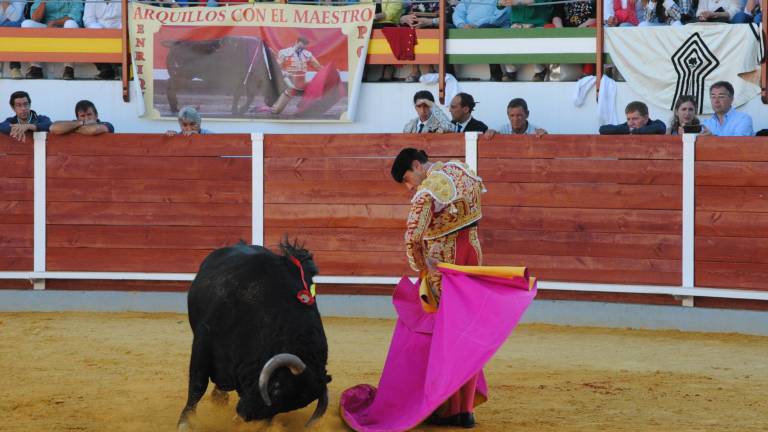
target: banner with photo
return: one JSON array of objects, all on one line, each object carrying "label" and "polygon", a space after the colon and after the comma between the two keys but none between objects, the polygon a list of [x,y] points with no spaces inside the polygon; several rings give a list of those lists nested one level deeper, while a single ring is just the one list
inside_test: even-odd
[{"label": "banner with photo", "polygon": [[236,6],[167,8],[132,1],[130,12],[130,44],[137,77],[144,97],[144,118],[175,118],[181,106],[194,106],[204,118],[247,120],[319,122],[352,122],[354,118],[375,10],[373,4],[342,6],[319,6],[266,3],[241,4]]}]

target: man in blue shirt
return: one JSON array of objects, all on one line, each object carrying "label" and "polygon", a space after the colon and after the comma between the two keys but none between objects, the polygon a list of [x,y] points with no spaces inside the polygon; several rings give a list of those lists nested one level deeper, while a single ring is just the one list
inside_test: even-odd
[{"label": "man in blue shirt", "polygon": [[8,118],[0,124],[0,133],[9,135],[18,140],[24,142],[26,138],[26,132],[47,132],[51,125],[51,121],[47,116],[39,115],[33,110],[31,110],[31,99],[28,93],[23,91],[16,91],[10,95],[10,104],[16,116]]},{"label": "man in blue shirt", "polygon": [[747,114],[739,112],[732,108],[732,104],[734,99],[734,88],[728,81],[720,81],[713,84],[710,88],[710,100],[714,113],[711,118],[702,121],[703,129],[702,135],[727,136],[750,136],[754,135],[752,118]]},{"label": "man in blue shirt", "polygon": [[666,126],[661,120],[650,120],[648,107],[645,103],[638,101],[633,101],[626,106],[625,111],[627,122],[617,125],[604,125],[599,128],[600,135],[624,135],[633,134],[654,135],[652,134],[662,135],[666,133]]}]

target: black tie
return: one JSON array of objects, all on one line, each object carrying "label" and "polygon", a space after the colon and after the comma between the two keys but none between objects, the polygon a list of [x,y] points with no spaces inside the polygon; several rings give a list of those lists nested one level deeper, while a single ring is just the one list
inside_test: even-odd
[{"label": "black tie", "polygon": [[462,125],[459,123],[457,123],[457,127],[456,125],[457,131],[455,132],[460,133],[461,133],[462,129]]},{"label": "black tie", "polygon": [[424,123],[420,123],[418,129],[417,133],[421,133],[424,127]]}]

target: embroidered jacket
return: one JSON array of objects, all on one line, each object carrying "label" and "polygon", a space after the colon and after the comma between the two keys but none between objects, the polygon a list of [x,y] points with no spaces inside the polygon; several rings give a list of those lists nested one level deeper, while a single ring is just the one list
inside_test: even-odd
[{"label": "embroidered jacket", "polygon": [[438,162],[432,166],[412,199],[412,205],[408,218],[405,236],[406,252],[412,269],[418,272],[427,268],[425,257],[427,251],[423,251],[425,241],[435,239],[450,234],[475,223],[481,219],[481,194],[485,191],[481,179],[464,163],[457,161],[452,161],[445,163]]}]

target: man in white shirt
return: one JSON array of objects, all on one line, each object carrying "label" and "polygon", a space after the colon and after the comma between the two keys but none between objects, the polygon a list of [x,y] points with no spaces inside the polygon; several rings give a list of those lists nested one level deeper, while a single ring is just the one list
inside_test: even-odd
[{"label": "man in white shirt", "polygon": [[415,93],[413,99],[415,109],[418,117],[410,120],[403,129],[403,133],[438,133],[453,132],[454,126],[443,111],[438,107],[434,107],[434,97],[430,91],[423,90]]},{"label": "man in white shirt", "polygon": [[[83,17],[83,21],[85,28],[100,29],[120,29],[122,26],[122,13],[121,2],[118,0],[90,0],[85,3]],[[107,63],[95,63],[99,72],[97,79],[114,79],[116,70],[115,65]]]}]

